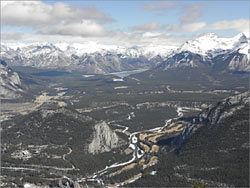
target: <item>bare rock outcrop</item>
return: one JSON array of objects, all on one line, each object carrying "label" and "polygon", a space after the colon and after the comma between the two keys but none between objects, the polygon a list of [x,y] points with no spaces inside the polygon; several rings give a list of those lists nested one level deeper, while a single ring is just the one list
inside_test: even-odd
[{"label": "bare rock outcrop", "polygon": [[119,137],[107,124],[107,123],[103,121],[103,122],[96,124],[94,130],[95,128],[94,136],[92,141],[88,146],[88,152],[92,154],[95,154],[104,152],[108,152],[112,150],[113,149],[125,144],[126,142]]}]

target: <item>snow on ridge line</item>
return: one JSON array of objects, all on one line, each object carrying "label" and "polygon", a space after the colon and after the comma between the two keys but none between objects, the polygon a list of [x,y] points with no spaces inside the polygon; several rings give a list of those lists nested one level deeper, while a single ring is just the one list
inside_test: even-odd
[{"label": "snow on ridge line", "polygon": [[[177,48],[177,46],[155,46],[157,45],[139,46],[141,45],[128,47],[113,45],[108,45],[100,44],[95,42],[79,43],[69,43],[61,42],[55,43],[43,42],[41,43],[37,42],[35,43],[1,43],[1,47],[2,51],[6,51],[13,50],[19,53],[29,53],[33,50],[37,49],[43,50],[38,47],[50,47],[52,52],[53,51],[60,51],[66,54],[72,56],[70,55],[74,54],[79,56],[85,54],[100,53],[104,55],[108,53],[122,54],[125,57],[138,57],[142,55],[149,57],[153,57],[159,55],[164,56],[162,55],[167,55]],[[50,51],[45,52],[45,48],[41,53],[49,53]],[[16,50],[21,50],[19,51]]]},{"label": "snow on ridge line", "polygon": [[51,49],[40,49],[42,53],[58,52],[64,53],[69,56],[73,55],[72,54],[80,56],[84,54],[99,53],[103,55],[110,53],[121,54],[123,58],[130,57],[140,57],[141,55],[145,56],[150,59],[158,55],[163,56],[168,56],[185,51],[189,51],[193,53],[199,54],[203,56],[214,57],[218,55],[230,52],[239,51],[239,53],[248,55],[249,43],[249,39],[242,33],[230,38],[221,37],[213,33],[206,33],[199,36],[192,40],[188,40],[180,46],[170,46],[156,45],[150,44],[146,46],[141,45],[128,47],[122,46],[102,44],[100,43],[91,41],[83,43],[70,43],[62,42],[52,43],[46,42],[38,43],[40,42],[32,43],[1,43],[1,50],[3,51],[2,56],[5,51],[21,49],[18,53],[29,53],[28,49],[35,49],[39,46],[42,47],[44,46],[51,47]]},{"label": "snow on ridge line", "polygon": [[186,42],[177,49],[177,53],[179,53],[185,51],[189,51],[203,56],[207,56],[214,57],[218,55],[225,54],[223,53],[238,51],[239,53],[248,55],[249,43],[249,39],[242,33],[239,34],[231,38],[228,38],[220,37],[214,33],[206,33],[192,40],[190,40]]}]

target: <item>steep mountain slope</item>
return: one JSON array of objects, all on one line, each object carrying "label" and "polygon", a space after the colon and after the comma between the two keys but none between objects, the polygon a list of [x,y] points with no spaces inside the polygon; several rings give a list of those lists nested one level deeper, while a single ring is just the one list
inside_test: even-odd
[{"label": "steep mountain slope", "polygon": [[[134,183],[132,186],[177,187],[197,186],[220,187],[249,187],[249,111],[250,93],[248,92],[238,95],[230,97],[203,112],[193,120],[189,127],[183,130],[182,134],[176,137],[168,140],[159,140],[158,143],[166,143],[166,148],[169,152],[169,143],[172,143],[172,149],[178,147],[169,153],[163,150],[159,154],[159,163],[145,173],[141,179]],[[152,170],[155,171],[154,175],[150,174]]]},{"label": "steep mountain slope", "polygon": [[166,70],[172,68],[189,67],[193,67],[191,68],[198,67],[202,67],[210,65],[211,62],[203,58],[201,55],[192,53],[188,51],[182,51],[182,52],[174,54],[172,57],[168,58],[167,59],[167,60],[157,66],[156,69]]},{"label": "steep mountain slope", "polygon": [[248,91],[238,95],[232,96],[220,102],[215,106],[214,107],[210,107],[204,111],[192,120],[193,122],[183,131],[184,132],[177,137],[174,141],[177,146],[181,145],[190,134],[194,134],[195,131],[201,127],[207,124],[209,124],[212,126],[216,126],[222,122],[229,117],[233,116],[236,112],[245,108],[249,105],[250,101],[250,92]]},{"label": "steep mountain slope", "polygon": [[0,65],[0,98],[5,99],[15,98],[20,97],[20,95],[23,91],[21,87],[21,82],[18,74],[8,67],[7,66],[5,62],[1,60]]}]

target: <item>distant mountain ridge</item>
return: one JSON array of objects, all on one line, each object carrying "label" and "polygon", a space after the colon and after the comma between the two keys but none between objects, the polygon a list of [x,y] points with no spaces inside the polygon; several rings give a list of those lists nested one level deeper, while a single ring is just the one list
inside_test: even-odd
[{"label": "distant mountain ridge", "polygon": [[185,43],[178,48],[171,46],[156,46],[152,45],[146,46],[135,46],[128,48],[112,45],[102,45],[93,43],[81,44],[53,43],[19,44],[1,44],[1,58],[7,62],[9,66],[30,66],[48,69],[56,69],[77,70],[89,73],[95,73],[99,74],[122,71],[132,70],[144,68],[151,68],[157,65],[164,69],[183,67],[197,67],[205,65],[209,65],[214,66],[214,61],[219,56],[223,56],[220,61],[224,61],[224,57],[232,57],[228,62],[226,69],[234,71],[250,71],[249,56],[249,40],[243,33],[231,38],[222,38],[213,33],[207,33]]},{"label": "distant mountain ridge", "polygon": [[88,73],[104,74],[106,73],[131,70],[149,68],[156,62],[162,61],[162,57],[158,55],[151,55],[147,52],[143,55],[144,51],[138,48],[122,49],[118,49],[118,51],[112,51],[102,50],[94,52],[88,53],[80,53],[79,50],[69,45],[66,50],[63,50],[53,44],[33,44],[28,46],[18,47],[15,49],[1,44],[1,58],[7,62],[9,66],[29,66],[47,69],[65,69],[69,71],[74,70],[82,71]]}]

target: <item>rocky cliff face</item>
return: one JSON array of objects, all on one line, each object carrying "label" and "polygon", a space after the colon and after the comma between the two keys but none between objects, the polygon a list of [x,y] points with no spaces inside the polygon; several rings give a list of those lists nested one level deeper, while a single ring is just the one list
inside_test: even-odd
[{"label": "rocky cliff face", "polygon": [[1,61],[0,64],[0,98],[2,98],[6,99],[15,98],[19,97],[21,92],[23,92],[22,88],[21,87],[21,82],[18,74],[8,67],[4,61]]},{"label": "rocky cliff face", "polygon": [[107,152],[114,148],[116,148],[120,146],[125,144],[125,141],[118,137],[118,135],[105,123],[107,122],[102,122],[100,123],[95,125],[95,129],[94,136],[92,141],[89,145],[88,148],[88,152],[92,154],[96,154],[104,152]]},{"label": "rocky cliff face", "polygon": [[231,60],[230,60],[228,65],[228,69],[232,70],[243,71],[248,71],[248,72],[250,71],[250,67],[249,60],[247,56],[248,55],[244,55],[239,53],[235,53]]},{"label": "rocky cliff face", "polygon": [[211,126],[216,126],[222,122],[224,120],[232,116],[237,112],[240,110],[244,109],[245,107],[249,106],[250,100],[250,91],[249,91],[224,99],[223,101],[212,107],[210,107],[198,115],[197,117],[193,118],[193,122],[190,122],[189,124],[183,131],[174,141],[178,148],[191,134],[194,134],[200,127],[204,126],[208,126],[213,127]]},{"label": "rocky cliff face", "polygon": [[[176,138],[170,148],[167,142],[166,149],[174,152],[159,153],[159,162],[154,167],[157,171],[157,175],[154,176],[150,175],[143,177],[132,185],[132,187],[152,186],[151,182],[153,182],[155,187],[160,187],[166,185],[170,187],[175,187],[179,186],[186,187],[193,185],[193,187],[200,185],[208,187],[249,187],[249,150],[250,146],[249,139],[249,111],[250,91],[227,98],[216,105],[208,109],[192,120],[187,128],[183,130],[182,134],[174,138]],[[165,179],[161,177],[169,177]]]},{"label": "rocky cliff face", "polygon": [[198,120],[195,120],[200,123],[208,122],[213,125],[215,125],[219,123],[224,119],[228,117],[233,115],[234,113],[235,112],[243,108],[244,108],[244,106],[249,104],[250,100],[250,91],[249,91],[233,96],[231,96],[225,99],[221,102],[219,102],[216,106],[212,107],[209,108],[198,116]]}]

